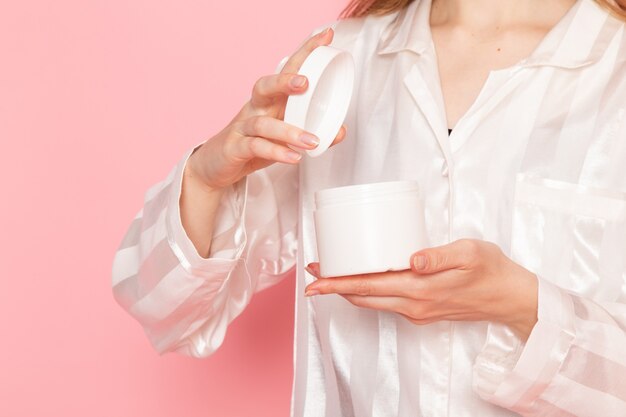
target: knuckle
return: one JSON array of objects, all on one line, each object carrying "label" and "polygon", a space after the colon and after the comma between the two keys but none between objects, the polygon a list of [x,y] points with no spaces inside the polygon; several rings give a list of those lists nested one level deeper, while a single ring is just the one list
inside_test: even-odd
[{"label": "knuckle", "polygon": [[462,246],[461,247],[463,251],[464,256],[468,263],[474,263],[479,258],[480,252],[480,246],[476,240],[470,239],[462,239],[460,242]]},{"label": "knuckle", "polygon": [[420,325],[420,326],[423,325],[429,324],[433,321],[429,319],[409,319],[413,324]]},{"label": "knuckle", "polygon": [[464,250],[469,254],[473,255],[477,253],[479,248],[477,243],[475,240],[471,239],[463,239],[459,242],[463,245]]},{"label": "knuckle", "polygon": [[263,142],[261,138],[257,137],[252,137],[249,142],[249,148],[252,153],[256,155],[260,153],[262,150],[263,146]]},{"label": "knuckle", "polygon": [[262,86],[264,81],[264,77],[259,77],[254,83],[252,89],[252,95],[261,95],[262,91]]},{"label": "knuckle", "polygon": [[421,300],[431,300],[434,296],[434,289],[432,284],[430,280],[420,279],[416,279],[415,291],[414,292],[416,295],[413,296]]},{"label": "knuckle", "polygon": [[407,315],[411,318],[415,320],[420,320],[422,319],[424,314],[424,310],[420,303],[411,303],[411,305],[407,306],[406,311]]},{"label": "knuckle", "polygon": [[429,261],[427,265],[433,265],[431,266],[435,268],[433,269],[439,270],[443,268],[446,264],[446,256],[442,254],[438,253],[432,255],[428,256],[429,260]]},{"label": "knuckle", "polygon": [[283,132],[285,139],[291,140],[289,141],[294,142],[299,142],[299,138],[301,134],[305,132],[305,131],[296,127],[290,127],[286,124],[283,124],[284,130]]},{"label": "knuckle", "polygon": [[414,298],[419,297],[420,293],[420,279],[412,274],[410,275],[405,275],[401,280],[401,295],[407,298]]},{"label": "knuckle", "polygon": [[298,74],[288,73],[283,73],[281,74],[280,74],[277,80],[277,84],[281,87],[283,87],[280,89],[287,89],[287,88],[290,84],[292,78]]},{"label": "knuckle", "polygon": [[411,317],[413,316],[403,313],[398,313],[402,316],[408,321],[413,324],[420,325],[422,325],[430,323],[431,321],[430,319],[415,317]]},{"label": "knuckle", "polygon": [[265,128],[267,124],[267,119],[263,116],[254,116],[251,120],[250,122],[252,131],[256,134],[260,132],[264,131]]},{"label": "knuckle", "polygon": [[287,150],[282,147],[282,146],[274,144],[271,144],[269,150],[270,155],[273,160],[279,160],[283,161],[285,159]]}]

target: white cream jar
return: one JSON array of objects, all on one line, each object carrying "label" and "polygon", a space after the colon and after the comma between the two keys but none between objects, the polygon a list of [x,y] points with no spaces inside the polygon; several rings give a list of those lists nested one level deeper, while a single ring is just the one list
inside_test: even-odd
[{"label": "white cream jar", "polygon": [[424,215],[417,182],[411,181],[393,181],[340,187],[316,191],[314,219],[321,277],[327,277],[410,269],[410,256],[427,245]]}]

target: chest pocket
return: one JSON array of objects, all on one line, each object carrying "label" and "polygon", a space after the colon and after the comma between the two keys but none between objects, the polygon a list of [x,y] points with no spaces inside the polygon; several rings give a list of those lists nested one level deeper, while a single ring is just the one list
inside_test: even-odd
[{"label": "chest pocket", "polygon": [[598,300],[618,301],[626,299],[626,194],[604,189],[591,188],[572,183],[541,178],[520,173],[517,178],[513,209],[511,258],[545,279],[574,292]]}]

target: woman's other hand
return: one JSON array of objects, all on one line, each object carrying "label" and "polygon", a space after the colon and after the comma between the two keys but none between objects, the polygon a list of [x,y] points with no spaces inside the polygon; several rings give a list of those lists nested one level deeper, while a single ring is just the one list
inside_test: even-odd
[{"label": "woman's other hand", "polygon": [[[314,49],[321,45],[328,45],[333,37],[332,27],[310,37],[286,62],[280,73],[263,76],[257,80],[253,87],[250,99],[228,125],[216,135],[205,142],[192,154],[186,167],[188,174],[210,189],[216,190],[225,188],[252,172],[276,162],[291,164],[297,164],[301,157],[301,151],[314,149],[320,141],[312,134],[283,121],[288,95],[304,93],[308,87],[308,79],[297,74],[303,62]],[[332,145],[339,143],[345,136],[345,126],[342,126]]]},{"label": "woman's other hand", "polygon": [[[338,293],[356,306],[396,312],[416,324],[426,324],[442,320],[465,321],[492,321],[508,325],[523,341],[527,339],[537,320],[537,276],[506,257],[497,245],[480,240],[462,239],[443,246],[421,250],[411,256],[411,270],[318,279],[304,290],[307,295]],[[313,263],[307,267],[307,271],[319,278],[319,264]]]}]

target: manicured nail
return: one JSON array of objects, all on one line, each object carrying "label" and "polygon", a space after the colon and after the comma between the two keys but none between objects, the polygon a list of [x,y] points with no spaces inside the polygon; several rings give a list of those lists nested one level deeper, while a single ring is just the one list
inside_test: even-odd
[{"label": "manicured nail", "polygon": [[308,290],[305,292],[305,296],[311,296],[318,295],[321,293],[317,290]]},{"label": "manicured nail", "polygon": [[317,277],[319,274],[319,264],[313,263],[311,263],[307,265],[308,270],[312,272],[311,273]]},{"label": "manicured nail", "polygon": [[419,255],[414,257],[413,262],[414,266],[417,270],[421,270],[425,268],[426,266],[426,257],[422,255]]},{"label": "manicured nail", "polygon": [[287,157],[291,160],[296,161],[300,160],[302,156],[300,153],[293,151],[287,151],[286,153]]},{"label": "manicured nail", "polygon": [[300,142],[308,146],[316,146],[319,144],[319,140],[316,136],[306,132],[303,132],[298,138]]},{"label": "manicured nail", "polygon": [[292,87],[299,88],[304,86],[306,82],[306,78],[303,76],[298,75],[291,78],[290,83]]}]

